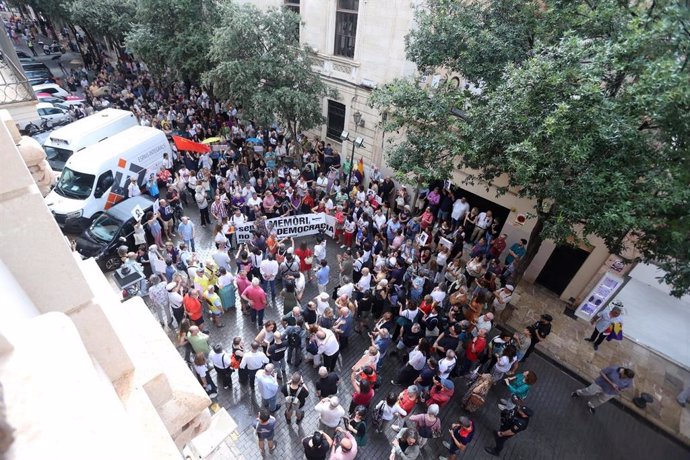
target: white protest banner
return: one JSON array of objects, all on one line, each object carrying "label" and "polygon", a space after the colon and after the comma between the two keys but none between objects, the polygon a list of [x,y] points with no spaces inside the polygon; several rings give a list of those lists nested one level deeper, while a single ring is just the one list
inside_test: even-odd
[{"label": "white protest banner", "polygon": [[[266,227],[269,232],[275,231],[278,239],[290,237],[296,237],[312,235],[322,232],[330,237],[334,236],[335,222],[334,218],[323,213],[312,213],[302,215],[273,218],[266,221]],[[252,233],[255,229],[254,221],[236,227],[236,235],[238,243],[245,243],[250,241],[252,237]]]}]

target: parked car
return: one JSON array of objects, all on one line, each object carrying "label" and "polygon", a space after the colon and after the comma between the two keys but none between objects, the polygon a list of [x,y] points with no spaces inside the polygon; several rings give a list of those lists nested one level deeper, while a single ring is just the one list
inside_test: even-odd
[{"label": "parked car", "polygon": [[24,73],[26,76],[29,83],[33,86],[39,85],[40,86],[44,86],[47,84],[51,84],[55,85],[55,79],[53,75],[49,71],[41,70],[25,70]]},{"label": "parked car", "polygon": [[94,215],[89,226],[81,235],[76,238],[76,250],[84,258],[94,257],[103,271],[109,271],[117,269],[122,263],[117,251],[120,246],[125,245],[131,250],[135,250],[134,237],[134,226],[137,222],[133,215],[133,210],[138,206],[142,209],[144,214],[153,209],[154,199],[147,195],[141,195],[124,200],[106,211]]},{"label": "parked car", "polygon": [[26,63],[22,63],[22,68],[26,71],[36,71],[41,70],[51,74],[52,76],[52,72],[50,70],[44,63],[40,62],[24,62]]},{"label": "parked car", "polygon": [[66,98],[66,97],[71,96],[69,92],[60,86],[54,83],[50,83],[46,84],[32,84],[32,87],[35,93],[48,93],[54,96]]},{"label": "parked car", "polygon": [[42,102],[37,104],[36,108],[39,115],[42,118],[48,119],[52,125],[60,124],[64,124],[72,121],[72,117],[67,110],[62,108],[56,107],[49,103]]},{"label": "parked car", "polygon": [[54,106],[59,103],[64,103],[65,99],[60,97],[53,96],[53,95],[49,93],[45,93],[41,92],[42,93],[36,93],[37,100],[40,102],[50,103]]}]

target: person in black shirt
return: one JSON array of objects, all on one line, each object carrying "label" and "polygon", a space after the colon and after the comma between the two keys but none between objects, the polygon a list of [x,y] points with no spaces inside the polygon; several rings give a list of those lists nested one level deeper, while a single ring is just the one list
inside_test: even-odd
[{"label": "person in black shirt", "polygon": [[503,448],[506,441],[522,431],[526,430],[528,426],[530,417],[533,415],[533,411],[527,406],[519,406],[512,410],[504,410],[501,414],[501,425],[499,430],[494,433],[495,447],[490,447],[486,446],[484,450],[488,453],[494,456],[498,456]]},{"label": "person in black shirt", "polygon": [[537,344],[545,339],[551,333],[551,323],[553,319],[551,315],[547,314],[543,314],[539,320],[527,328],[529,330],[531,337],[531,342],[521,361],[524,363],[532,352]]},{"label": "person in black shirt", "polygon": [[325,366],[321,366],[318,372],[320,377],[315,386],[317,396],[322,399],[337,394],[338,384],[340,379],[337,373],[333,372],[329,372]]},{"label": "person in black shirt", "polygon": [[434,347],[441,358],[445,357],[446,351],[449,350],[456,350],[461,341],[460,334],[462,330],[461,326],[458,323],[451,326],[439,336],[434,344]]},{"label": "person in black shirt", "polygon": [[300,424],[304,416],[304,412],[302,409],[309,394],[309,393],[299,372],[295,372],[292,376],[290,382],[282,386],[281,391],[285,398],[285,417],[288,424],[291,424],[293,411],[296,416],[296,423]]},{"label": "person in black shirt", "polygon": [[306,459],[309,460],[326,460],[328,454],[333,443],[332,439],[324,431],[315,431],[312,436],[305,437],[302,441]]},{"label": "person in black shirt", "polygon": [[276,369],[276,375],[279,380],[283,380],[283,374],[285,371],[284,359],[288,346],[287,340],[283,340],[282,336],[280,332],[274,332],[274,341],[269,346],[267,350],[267,356]]}]

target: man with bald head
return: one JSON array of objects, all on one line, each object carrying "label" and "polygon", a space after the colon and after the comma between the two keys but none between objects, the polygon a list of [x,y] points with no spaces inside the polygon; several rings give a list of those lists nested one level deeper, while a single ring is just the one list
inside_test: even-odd
[{"label": "man with bald head", "polygon": [[338,309],[339,316],[332,329],[338,334],[339,345],[341,349],[345,349],[349,343],[349,339],[352,334],[354,327],[354,317],[349,308],[344,306]]},{"label": "man with bald head", "polygon": [[352,434],[347,430],[341,427],[337,427],[336,432],[341,434],[341,440],[333,450],[328,460],[350,460],[355,459],[358,449],[356,442]]},{"label": "man with bald head", "polygon": [[318,353],[322,355],[323,359],[323,365],[331,372],[334,370],[337,362],[340,347],[339,342],[332,330],[320,328],[316,335],[318,347]]}]

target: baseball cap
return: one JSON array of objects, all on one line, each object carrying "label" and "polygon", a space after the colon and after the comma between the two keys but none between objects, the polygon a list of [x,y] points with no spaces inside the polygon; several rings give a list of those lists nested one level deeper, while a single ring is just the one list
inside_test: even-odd
[{"label": "baseball cap", "polygon": [[172,291],[177,285],[177,283],[175,282],[171,282],[166,285],[167,292],[168,291]]},{"label": "baseball cap", "polygon": [[442,385],[446,388],[450,389],[454,389],[454,383],[449,379],[442,379],[441,382]]},{"label": "baseball cap", "polygon": [[514,286],[509,284],[505,286],[505,288],[512,292],[514,291]]}]

